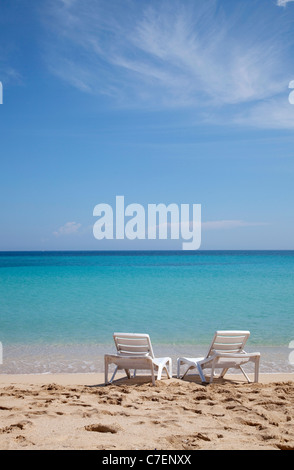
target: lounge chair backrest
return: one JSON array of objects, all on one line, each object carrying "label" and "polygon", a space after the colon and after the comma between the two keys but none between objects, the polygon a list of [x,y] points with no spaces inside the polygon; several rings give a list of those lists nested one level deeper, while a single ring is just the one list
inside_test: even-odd
[{"label": "lounge chair backrest", "polygon": [[250,331],[242,331],[234,330],[236,331],[229,330],[231,331],[216,331],[207,355],[207,357],[214,353],[239,353],[243,351],[246,342],[250,334]]},{"label": "lounge chair backrest", "polygon": [[113,336],[114,340],[117,350],[118,354],[124,356],[149,356],[154,358],[152,347],[149,335],[147,334],[120,333],[114,333]]}]

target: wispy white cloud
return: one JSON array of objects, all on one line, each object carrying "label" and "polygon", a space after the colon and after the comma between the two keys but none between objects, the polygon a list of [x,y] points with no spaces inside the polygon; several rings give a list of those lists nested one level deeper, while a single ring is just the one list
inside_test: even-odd
[{"label": "wispy white cloud", "polygon": [[[0,78],[1,82],[5,85],[19,85],[23,84],[23,78],[20,71],[19,66],[14,59],[13,54],[16,48],[14,41],[5,41],[3,39],[0,45]],[[5,12],[5,7],[4,5],[3,17],[0,16],[0,27],[2,28],[5,22],[9,19],[9,14]],[[11,22],[12,24],[12,17]]]},{"label": "wispy white cloud", "polygon": [[203,222],[202,224],[202,228],[208,230],[229,229],[244,227],[263,226],[268,225],[268,223],[262,222],[252,222],[241,220],[236,220],[232,219],[234,220],[223,220],[211,221]]},{"label": "wispy white cloud", "polygon": [[294,130],[294,106],[289,104],[287,94],[284,98],[274,99],[258,103],[253,107],[235,116],[234,120],[236,124],[269,129],[289,129]]},{"label": "wispy white cloud", "polygon": [[[222,9],[221,1],[202,2],[195,7],[195,2],[164,1],[151,3],[128,1],[124,4],[115,0],[111,2],[88,0],[81,2],[73,0],[51,1],[47,27],[54,33],[47,47],[46,61],[50,71],[83,92],[107,95],[115,99],[116,103],[126,106],[177,107],[194,107],[197,111],[206,110],[218,116],[221,107],[230,107],[231,115],[235,118],[234,106],[248,104],[253,107],[264,100],[271,99],[285,91],[285,77],[288,63],[286,42],[279,38],[279,22],[271,23],[266,13],[249,15],[247,10],[242,17],[238,8],[229,12]],[[232,121],[241,123],[239,116]],[[256,126],[261,121],[256,119]]]},{"label": "wispy white cloud", "polygon": [[77,233],[79,229],[81,226],[81,224],[76,222],[67,222],[57,230],[52,233],[56,236],[60,236],[69,235]]},{"label": "wispy white cloud", "polygon": [[22,84],[23,80],[21,75],[19,71],[14,67],[9,64],[9,57],[7,57],[7,53],[5,53],[0,49],[0,79],[1,81],[4,85],[9,84],[18,84],[16,85]]},{"label": "wispy white cloud", "polygon": [[258,101],[251,106],[247,106],[243,108],[236,109],[234,113],[223,113],[221,121],[217,113],[211,112],[207,115],[203,114],[202,121],[208,124],[220,125],[232,125],[249,128],[270,129],[278,129],[294,130],[294,106],[289,103],[288,95],[286,91],[284,96],[281,97]]},{"label": "wispy white cloud", "polygon": [[284,7],[288,4],[287,3],[294,1],[294,0],[277,0],[277,5],[280,6]]}]

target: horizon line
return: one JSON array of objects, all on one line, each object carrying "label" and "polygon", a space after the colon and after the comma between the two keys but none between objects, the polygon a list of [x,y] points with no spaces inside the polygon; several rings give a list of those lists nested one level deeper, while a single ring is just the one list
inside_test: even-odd
[{"label": "horizon line", "polygon": [[166,249],[145,249],[138,250],[136,249],[132,250],[128,249],[110,250],[101,250],[79,249],[65,250],[61,249],[57,250],[0,250],[0,254],[9,253],[155,253],[153,252],[160,253],[177,253],[190,254],[200,252],[216,252],[214,251],[223,252],[286,252],[293,251],[294,253],[294,248],[290,249],[245,249],[218,249],[216,248],[214,249],[183,250],[179,249],[178,250]]}]

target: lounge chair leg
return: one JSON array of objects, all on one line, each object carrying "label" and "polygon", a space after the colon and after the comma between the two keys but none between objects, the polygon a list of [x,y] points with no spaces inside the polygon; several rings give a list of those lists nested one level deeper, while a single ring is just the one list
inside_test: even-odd
[{"label": "lounge chair leg", "polygon": [[171,378],[170,369],[171,371],[171,366],[170,361],[168,361],[169,365],[162,365],[158,367],[157,379],[160,380],[162,376],[164,370],[169,380]]},{"label": "lounge chair leg", "polygon": [[168,362],[168,365],[163,368],[166,370],[167,376],[169,379],[172,377],[172,364],[170,359]]},{"label": "lounge chair leg", "polygon": [[162,367],[160,366],[158,367],[157,380],[161,380],[162,372]]},{"label": "lounge chair leg", "polygon": [[116,366],[113,374],[109,382],[111,384],[113,381],[118,369],[118,366]]},{"label": "lounge chair leg", "polygon": [[170,378],[169,371],[168,373],[168,369],[165,365],[162,370],[166,372],[164,373],[166,373],[168,378]]},{"label": "lounge chair leg", "polygon": [[222,378],[224,377],[228,370],[228,368],[224,368],[221,373],[219,377]]},{"label": "lounge chair leg", "polygon": [[201,365],[197,363],[197,366],[198,372],[200,376],[202,382],[206,382],[206,381]]},{"label": "lounge chair leg", "polygon": [[210,380],[209,382],[212,383],[213,382],[214,374],[214,366],[212,366]]},{"label": "lounge chair leg", "polygon": [[179,359],[177,361],[177,378],[180,379],[180,367],[181,363]]},{"label": "lounge chair leg", "polygon": [[239,366],[240,369],[247,380],[249,384],[251,382],[248,376],[245,372],[241,366]]},{"label": "lounge chair leg", "polygon": [[105,385],[109,384],[108,383],[108,361],[106,357],[104,358],[105,370]]},{"label": "lounge chair leg", "polygon": [[152,380],[152,384],[155,386],[156,385],[155,380],[154,367],[152,362],[151,364],[151,368]]},{"label": "lounge chair leg", "polygon": [[169,380],[172,376],[172,369],[171,360],[169,360],[167,365],[163,366],[163,367],[162,371],[163,369],[166,373]]},{"label": "lounge chair leg", "polygon": [[192,367],[188,367],[187,369],[181,378],[184,379],[184,378],[187,374],[188,372],[191,368]]},{"label": "lounge chair leg", "polygon": [[260,358],[258,355],[255,360],[255,364],[254,381],[256,383],[258,383],[259,379],[259,366]]},{"label": "lounge chair leg", "polygon": [[126,374],[128,379],[130,379],[131,378],[130,371],[127,369],[125,369]]}]

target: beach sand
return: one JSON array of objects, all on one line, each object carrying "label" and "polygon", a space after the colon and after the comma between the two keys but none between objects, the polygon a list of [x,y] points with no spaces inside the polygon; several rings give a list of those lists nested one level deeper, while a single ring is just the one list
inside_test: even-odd
[{"label": "beach sand", "polygon": [[0,375],[0,449],[36,449],[60,449],[150,450],[247,449],[257,449],[294,450],[294,374],[261,374],[259,384],[244,382],[244,376],[237,374],[228,376],[209,385],[202,385],[197,376],[189,376],[184,382],[175,378],[158,381],[153,387],[147,375],[128,380],[119,374],[113,385],[103,386],[103,374],[86,374]]}]

